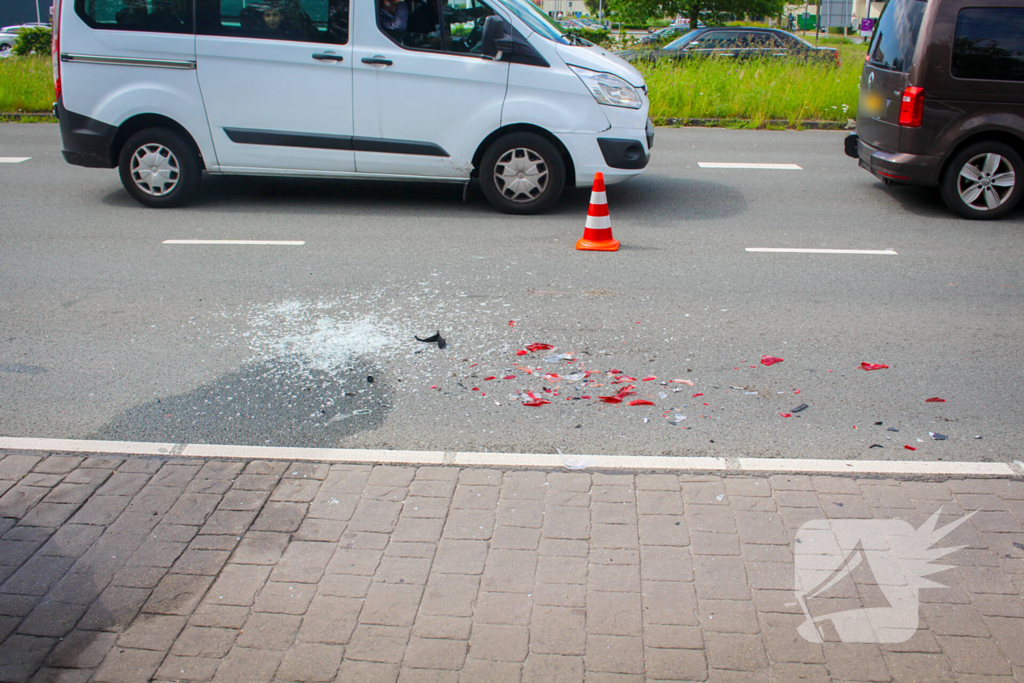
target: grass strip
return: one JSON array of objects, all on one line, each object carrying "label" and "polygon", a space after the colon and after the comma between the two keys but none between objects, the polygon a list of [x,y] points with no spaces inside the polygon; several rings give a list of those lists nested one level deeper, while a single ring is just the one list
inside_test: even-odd
[{"label": "grass strip", "polygon": [[12,56],[0,60],[0,112],[14,113],[19,112],[50,112],[55,98],[51,60],[48,56],[29,55],[24,57]]}]

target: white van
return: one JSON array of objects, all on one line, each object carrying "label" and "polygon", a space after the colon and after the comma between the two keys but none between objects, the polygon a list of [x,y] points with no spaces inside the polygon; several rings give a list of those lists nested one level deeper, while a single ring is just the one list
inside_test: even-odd
[{"label": "white van", "polygon": [[597,170],[612,184],[644,172],[653,138],[645,80],[633,67],[603,49],[564,34],[529,0],[83,0],[57,0],[53,38],[54,75],[64,158],[73,165],[118,168],[126,191],[147,207],[180,205],[196,190],[203,171],[219,174],[399,179],[465,183],[477,177],[488,200],[504,212],[524,214],[541,212],[556,200],[567,183],[588,186]]}]

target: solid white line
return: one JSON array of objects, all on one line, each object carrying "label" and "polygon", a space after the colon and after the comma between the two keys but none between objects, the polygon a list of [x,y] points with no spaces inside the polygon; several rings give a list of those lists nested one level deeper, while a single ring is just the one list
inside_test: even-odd
[{"label": "solid white line", "polygon": [[0,157],[0,163],[9,163],[13,164],[16,163],[20,163],[31,159],[31,157]]},{"label": "solid white line", "polygon": [[699,168],[720,169],[746,169],[769,170],[803,170],[800,165],[789,163],[750,163],[728,162],[698,162]]},{"label": "solid white line", "polygon": [[911,475],[1021,477],[1020,473],[1007,463],[905,461],[876,461],[774,458],[540,454],[518,453],[490,453],[319,448],[153,443],[5,437],[0,437],[0,449],[32,451],[207,458],[219,458],[388,464],[395,465],[438,465],[516,468],[623,470],[658,470],[680,472],[717,472],[735,474],[795,473],[832,475]]},{"label": "solid white line", "polygon": [[899,255],[893,249],[878,250],[838,249],[791,248],[746,248],[746,252],[783,253],[802,253],[825,254],[856,254],[879,255]]},{"label": "solid white line", "polygon": [[162,241],[162,244],[191,245],[263,245],[286,246],[301,246],[305,244],[305,241],[283,241],[261,240],[212,240],[190,239],[171,239]]}]

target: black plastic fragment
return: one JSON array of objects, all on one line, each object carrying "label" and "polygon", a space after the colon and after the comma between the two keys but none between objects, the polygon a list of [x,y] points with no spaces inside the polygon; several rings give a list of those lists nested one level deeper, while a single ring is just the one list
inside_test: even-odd
[{"label": "black plastic fragment", "polygon": [[939,433],[933,432],[929,432],[930,435],[933,440],[946,440],[948,437],[945,435]]},{"label": "black plastic fragment", "polygon": [[898,432],[898,429],[897,429],[893,427],[889,427],[887,430],[887,431],[892,432]]},{"label": "black plastic fragment", "polygon": [[871,444],[869,447],[869,449],[876,448],[885,448],[880,444]]},{"label": "black plastic fragment", "polygon": [[371,374],[371,376],[367,376],[367,382],[372,384],[374,382],[374,378]]},{"label": "black plastic fragment", "polygon": [[798,413],[808,408],[809,407],[806,403],[802,403],[790,411],[792,413]]},{"label": "black plastic fragment", "polygon": [[426,343],[437,343],[439,349],[443,349],[446,347],[447,343],[438,331],[433,335],[423,338],[416,336],[413,337],[418,341]]},{"label": "black plastic fragment", "polygon": [[881,421],[877,421],[873,424],[876,426],[882,426],[883,424],[883,422]]}]

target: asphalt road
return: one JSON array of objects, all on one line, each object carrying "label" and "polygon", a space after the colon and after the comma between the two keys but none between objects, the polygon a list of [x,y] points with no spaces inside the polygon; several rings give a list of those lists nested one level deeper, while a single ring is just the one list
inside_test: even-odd
[{"label": "asphalt road", "polygon": [[[209,178],[196,204],[178,210],[148,210],[131,201],[114,171],[75,168],[62,161],[56,125],[2,124],[0,156],[32,158],[0,169],[0,435],[214,443],[582,453],[982,460],[1020,460],[1024,410],[1021,258],[1024,253],[1024,211],[997,222],[965,222],[946,211],[934,191],[887,189],[842,154],[842,133],[659,129],[648,173],[607,191],[618,253],[584,253],[572,249],[582,230],[589,194],[578,190],[542,217],[508,217],[492,211],[477,191],[466,204],[453,186],[228,178]],[[305,240],[305,246],[206,246],[161,244],[165,239]],[[894,249],[899,255],[750,253],[748,247]],[[796,163],[799,171],[699,169],[700,161]],[[632,384],[637,392],[618,405],[596,401]],[[439,331],[448,343],[445,349],[412,339]],[[552,344],[557,350],[515,354],[532,342]],[[528,390],[551,403],[524,407]],[[613,368],[638,380],[611,384]],[[857,368],[864,361],[891,366],[871,373]],[[785,359],[769,367],[758,362],[765,354]],[[571,354],[575,360],[544,361],[553,354]]]}]

